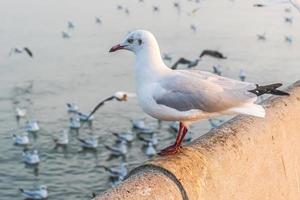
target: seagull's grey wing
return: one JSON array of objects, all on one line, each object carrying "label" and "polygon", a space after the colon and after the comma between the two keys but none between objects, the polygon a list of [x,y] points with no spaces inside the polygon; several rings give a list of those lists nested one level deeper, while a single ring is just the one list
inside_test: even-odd
[{"label": "seagull's grey wing", "polygon": [[207,112],[220,112],[247,102],[256,96],[247,91],[256,87],[251,84],[220,77],[209,73],[200,74],[185,70],[178,70],[178,73],[169,76],[160,81],[158,88],[153,97],[156,103],[170,107],[180,111],[187,111],[195,109],[201,110]]},{"label": "seagull's grey wing", "polygon": [[96,106],[88,116],[87,119],[89,119],[100,107],[104,105],[105,102],[113,100],[113,99],[116,97],[113,96],[109,97],[105,99],[96,105]]},{"label": "seagull's grey wing", "polygon": [[25,195],[29,197],[33,197],[37,195],[38,195],[40,194],[36,191],[26,190],[22,189],[21,192]]},{"label": "seagull's grey wing", "polygon": [[29,56],[32,57],[33,57],[33,53],[32,52],[29,48],[25,47],[24,48],[24,49]]}]

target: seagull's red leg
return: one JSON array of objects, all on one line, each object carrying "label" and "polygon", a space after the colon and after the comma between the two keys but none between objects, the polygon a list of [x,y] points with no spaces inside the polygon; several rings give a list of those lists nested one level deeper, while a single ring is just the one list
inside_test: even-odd
[{"label": "seagull's red leg", "polygon": [[184,137],[187,131],[187,128],[183,125],[184,124],[180,122],[179,129],[176,139],[175,143],[172,145],[160,151],[159,155],[163,156],[167,155],[171,155],[177,153],[180,147]]},{"label": "seagull's red leg", "polygon": [[187,127],[183,125],[183,128],[180,140],[178,143],[179,143],[179,146],[181,146],[181,142],[182,143],[185,136],[188,131]]}]

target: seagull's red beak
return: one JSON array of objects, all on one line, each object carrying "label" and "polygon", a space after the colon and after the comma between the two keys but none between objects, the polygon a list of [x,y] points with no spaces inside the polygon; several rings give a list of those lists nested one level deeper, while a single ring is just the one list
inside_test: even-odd
[{"label": "seagull's red beak", "polygon": [[110,52],[114,52],[118,50],[124,49],[126,46],[121,46],[123,45],[119,44],[114,46],[108,51]]}]

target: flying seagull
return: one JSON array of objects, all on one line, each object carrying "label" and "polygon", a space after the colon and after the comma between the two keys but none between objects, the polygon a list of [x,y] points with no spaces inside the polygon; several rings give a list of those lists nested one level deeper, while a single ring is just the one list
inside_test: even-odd
[{"label": "flying seagull", "polygon": [[22,47],[24,48],[12,48],[10,51],[9,56],[11,56],[13,54],[20,54],[24,53],[24,52],[32,58],[33,58],[33,54],[31,50],[27,47]]},{"label": "flying seagull", "polygon": [[146,113],[155,118],[166,121],[179,121],[180,125],[175,144],[162,150],[159,155],[170,155],[178,152],[182,142],[188,130],[188,126],[192,123],[196,121],[227,114],[231,115],[236,114],[244,114],[259,117],[265,117],[265,109],[260,105],[254,104],[258,96],[265,94],[288,95],[288,93],[276,89],[282,85],[281,83],[262,86],[251,83],[243,82],[219,76],[208,72],[196,70],[173,70],[167,67],[163,62],[158,44],[153,34],[145,30],[138,30],[130,33],[126,37],[121,44],[116,45],[111,48],[109,52],[113,52],[123,49],[131,51],[136,55],[135,68],[137,87],[137,96],[141,107]]},{"label": "flying seagull", "polygon": [[196,59],[192,61],[182,57],[180,58],[172,65],[171,69],[177,69],[178,65],[187,65],[187,68],[191,68],[197,66],[199,62],[199,59]]},{"label": "flying seagull", "polygon": [[123,92],[120,91],[113,94],[113,95],[103,100],[99,103],[97,105],[88,116],[87,119],[89,119],[99,108],[105,104],[105,102],[110,101],[116,99],[118,101],[127,101],[128,97],[134,97],[135,95],[135,94]]},{"label": "flying seagull", "polygon": [[201,58],[205,56],[209,56],[219,59],[227,59],[227,57],[226,57],[220,52],[213,50],[203,50],[199,57]]}]

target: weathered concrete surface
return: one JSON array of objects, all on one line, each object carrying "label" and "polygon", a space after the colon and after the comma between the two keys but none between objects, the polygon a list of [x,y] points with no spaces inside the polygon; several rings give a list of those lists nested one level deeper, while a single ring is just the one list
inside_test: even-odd
[{"label": "weathered concrete surface", "polygon": [[125,200],[134,199],[141,200],[164,199],[214,200],[263,200],[267,199],[274,200],[300,200],[300,194],[300,82],[296,82],[289,90],[291,97],[273,97],[264,102],[267,114],[265,119],[246,116],[239,116],[194,141],[191,145],[184,147],[180,153],[174,156],[164,157],[158,157],[132,171],[127,180],[116,188],[107,191],[100,195],[96,200],[111,199],[120,199]]}]

